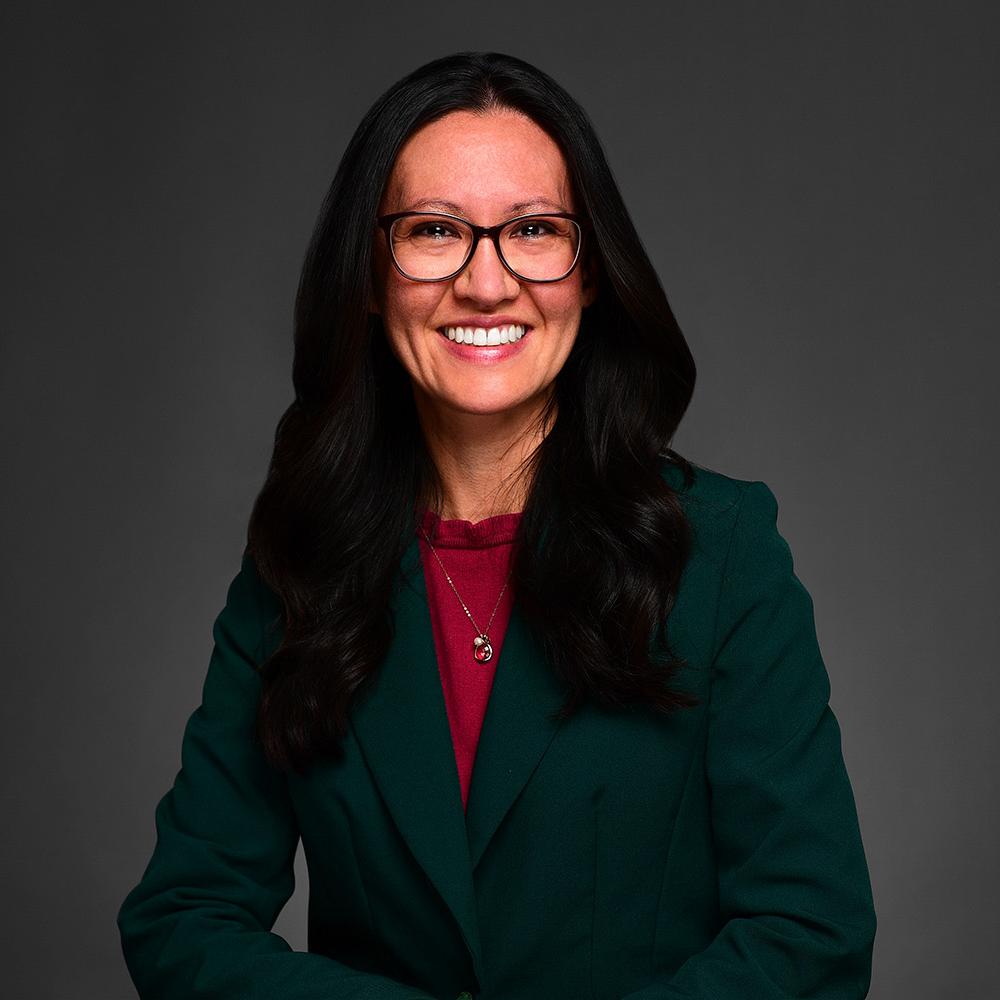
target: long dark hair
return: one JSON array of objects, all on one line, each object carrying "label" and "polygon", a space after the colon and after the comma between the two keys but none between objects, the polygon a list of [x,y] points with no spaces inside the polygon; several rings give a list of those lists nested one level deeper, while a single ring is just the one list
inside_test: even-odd
[{"label": "long dark hair", "polygon": [[370,109],[353,135],[330,187],[304,260],[295,307],[294,400],[278,423],[271,466],[248,525],[248,550],[262,579],[280,599],[284,615],[282,642],[263,666],[258,730],[266,754],[277,765],[303,769],[318,756],[339,751],[352,699],[373,675],[387,650],[393,627],[389,606],[394,579],[415,530],[415,512],[440,500],[440,481],[423,442],[407,373],[391,353],[379,318],[372,314],[374,218],[398,151],[414,131],[454,110],[512,109],[524,113],[552,136],[564,153],[578,206],[592,226],[591,256],[599,284],[595,302],[585,310],[573,349],[555,383],[552,426],[529,460],[529,493],[520,520],[511,582],[520,609],[568,692],[560,713],[566,719],[587,699],[610,708],[639,707],[666,713],[698,702],[691,694],[670,687],[680,665],[667,642],[666,623],[691,546],[691,532],[678,493],[663,477],[665,463],[679,468],[688,487],[694,470],[669,444],[692,396],[696,372],[693,358],[623,203],[595,132],[581,106],[549,76],[522,60],[504,54],[469,52],[434,60],[397,82]]}]

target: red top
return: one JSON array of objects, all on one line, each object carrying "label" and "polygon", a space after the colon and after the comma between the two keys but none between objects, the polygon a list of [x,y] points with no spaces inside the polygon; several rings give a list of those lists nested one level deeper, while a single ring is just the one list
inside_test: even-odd
[{"label": "red top", "polygon": [[[422,525],[440,559],[440,565],[420,533],[419,542],[439,670],[456,759],[463,803],[466,807],[477,745],[496,669],[502,658],[502,645],[514,598],[511,584],[506,587],[490,626],[489,620],[509,572],[514,539],[521,513],[499,514],[477,522],[441,519],[429,510],[424,513]],[[445,577],[442,563],[478,626],[487,633],[494,653],[486,663],[475,660],[473,642],[477,632]]]}]

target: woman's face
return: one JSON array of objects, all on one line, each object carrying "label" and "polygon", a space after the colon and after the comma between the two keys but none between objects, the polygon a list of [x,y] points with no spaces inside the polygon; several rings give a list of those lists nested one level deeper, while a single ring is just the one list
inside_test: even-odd
[{"label": "woman's face", "polygon": [[[583,308],[593,300],[593,280],[581,262],[567,278],[547,285],[519,280],[503,266],[490,239],[481,239],[470,263],[457,277],[445,281],[419,282],[407,279],[393,267],[384,234],[376,234],[376,309],[381,315],[392,350],[410,375],[418,401],[440,412],[455,411],[480,414],[533,412],[545,399],[575,340]],[[575,211],[566,163],[553,138],[521,113],[505,110],[482,115],[464,111],[453,112],[417,131],[400,150],[378,214],[412,211],[446,212],[480,226],[492,226],[521,214]],[[492,346],[457,344],[447,337],[447,327],[491,328],[521,326],[526,333],[517,343]]]}]

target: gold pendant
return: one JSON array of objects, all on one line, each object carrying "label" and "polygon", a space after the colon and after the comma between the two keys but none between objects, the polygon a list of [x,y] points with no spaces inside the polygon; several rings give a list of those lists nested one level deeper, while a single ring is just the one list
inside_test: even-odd
[{"label": "gold pendant", "polygon": [[487,662],[492,658],[493,652],[488,636],[487,635],[476,636],[473,641],[474,653],[474,657],[478,662],[483,663]]}]

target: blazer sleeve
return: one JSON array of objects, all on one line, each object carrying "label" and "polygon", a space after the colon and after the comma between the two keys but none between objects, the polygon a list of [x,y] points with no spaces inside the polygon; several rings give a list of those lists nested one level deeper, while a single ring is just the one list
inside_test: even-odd
[{"label": "blazer sleeve", "polygon": [[429,995],[391,979],[360,971],[320,954],[293,951],[284,939],[270,931],[277,916],[293,891],[298,829],[283,777],[269,765],[253,737],[260,686],[257,672],[264,641],[260,578],[246,551],[240,570],[229,586],[226,603],[213,624],[214,642],[200,705],[188,720],[183,737],[181,770],[156,809],[156,845],[144,875],[119,908],[118,924],[125,961],[142,1000],[430,1000]]},{"label": "blazer sleeve", "polygon": [[870,882],[853,795],[842,755],[840,729],[829,705],[830,683],[817,641],[812,599],[794,573],[790,548],[776,528],[778,503],[766,483],[746,483],[730,540],[719,603],[711,693],[708,708],[707,774],[710,785],[712,830],[717,863],[721,930],[707,948],[689,958],[675,973],[627,996],[626,1000],[688,1000],[809,998],[815,1000],[851,1000],[868,996],[876,922]]}]

